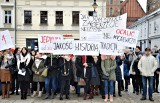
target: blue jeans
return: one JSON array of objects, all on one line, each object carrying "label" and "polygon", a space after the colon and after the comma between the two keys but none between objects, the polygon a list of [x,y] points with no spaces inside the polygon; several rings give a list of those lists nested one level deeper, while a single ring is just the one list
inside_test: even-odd
[{"label": "blue jeans", "polygon": [[[104,86],[105,95],[108,95],[109,94],[113,96],[114,85],[114,81],[112,80],[106,80],[105,79],[104,84],[105,88]],[[110,91],[109,92],[109,90],[110,90]]]},{"label": "blue jeans", "polygon": [[46,93],[49,94],[50,92],[50,83],[51,85],[52,93],[54,94],[57,88],[57,80],[56,79],[58,78],[54,77],[46,77],[45,81],[45,85]]},{"label": "blue jeans", "polygon": [[148,81],[148,86],[149,84],[148,90],[149,94],[148,92],[149,96],[149,98],[152,98],[153,86],[153,78],[155,77],[151,76],[148,77],[142,76],[143,90],[143,95],[142,93],[143,97],[147,98],[146,97],[147,93],[147,79]]}]

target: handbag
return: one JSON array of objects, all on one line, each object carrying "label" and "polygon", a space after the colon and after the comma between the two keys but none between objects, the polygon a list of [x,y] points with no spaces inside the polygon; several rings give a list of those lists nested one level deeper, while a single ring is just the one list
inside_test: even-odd
[{"label": "handbag", "polygon": [[107,75],[105,74],[102,75],[102,80],[109,80],[109,74],[107,72]]},{"label": "handbag", "polygon": [[78,83],[79,86],[85,86],[86,84],[85,80],[81,78],[79,82]]},{"label": "handbag", "polygon": [[46,67],[43,71],[41,75],[43,77],[47,77],[48,73],[48,68]]}]

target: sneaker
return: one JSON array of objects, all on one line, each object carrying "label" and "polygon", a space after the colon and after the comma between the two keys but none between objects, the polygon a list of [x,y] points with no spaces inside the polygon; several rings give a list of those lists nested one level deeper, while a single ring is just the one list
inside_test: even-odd
[{"label": "sneaker", "polygon": [[143,100],[142,101],[147,99],[145,98],[147,97],[143,97],[139,100]]}]

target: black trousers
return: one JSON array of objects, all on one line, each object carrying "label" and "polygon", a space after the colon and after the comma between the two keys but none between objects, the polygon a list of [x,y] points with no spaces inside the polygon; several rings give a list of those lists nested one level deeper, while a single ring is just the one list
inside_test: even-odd
[{"label": "black trousers", "polygon": [[70,85],[70,80],[67,80],[63,79],[62,78],[61,83],[60,95],[63,96],[63,93],[65,89],[65,94],[68,95],[69,95]]},{"label": "black trousers", "polygon": [[125,85],[125,90],[128,90],[128,86],[130,81],[130,77],[124,77]]},{"label": "black trousers", "polygon": [[[18,92],[19,87],[18,74],[16,73],[12,75],[11,90],[13,93],[16,89],[16,92]],[[16,84],[16,85],[15,86],[15,84]]]},{"label": "black trousers", "polygon": [[21,97],[27,97],[27,90],[28,90],[30,86],[30,82],[28,81],[20,81],[19,84],[20,82],[21,95]]},{"label": "black trousers", "polygon": [[84,91],[87,95],[90,91],[90,80],[85,78],[84,81],[85,79],[86,84],[84,88]]},{"label": "black trousers", "polygon": [[137,90],[136,89],[136,84],[134,83],[136,83],[135,79],[135,75],[131,75],[132,81],[133,91]]},{"label": "black trousers", "polygon": [[100,92],[102,96],[105,96],[104,85],[105,87],[104,81],[101,80],[99,88]]},{"label": "black trousers", "polygon": [[135,90],[136,92],[140,92],[142,88],[142,76],[140,75],[135,75],[134,79],[135,77]]},{"label": "black trousers", "polygon": [[159,73],[158,75],[155,71],[154,75],[153,84],[153,89],[154,91],[158,91],[159,81]]},{"label": "black trousers", "polygon": [[44,82],[33,82],[32,88],[33,86],[33,91],[37,91],[38,87],[37,89],[38,85],[38,83],[39,83],[39,87],[40,85],[39,90],[40,91],[42,91],[45,85],[45,83]]}]

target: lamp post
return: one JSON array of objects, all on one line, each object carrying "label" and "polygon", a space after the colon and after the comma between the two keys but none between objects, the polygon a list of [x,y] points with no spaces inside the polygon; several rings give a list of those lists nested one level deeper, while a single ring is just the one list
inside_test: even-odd
[{"label": "lamp post", "polygon": [[94,8],[93,15],[94,16],[96,17],[97,15],[96,9],[98,6],[96,2],[96,0],[94,0],[94,2],[92,6]]}]

